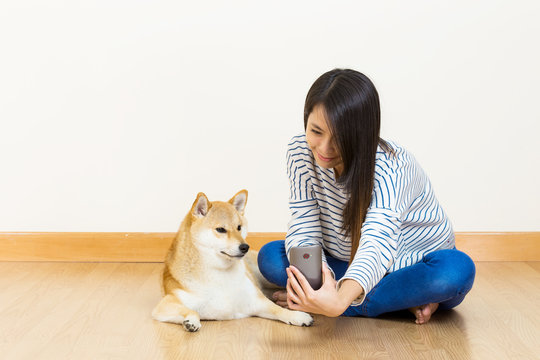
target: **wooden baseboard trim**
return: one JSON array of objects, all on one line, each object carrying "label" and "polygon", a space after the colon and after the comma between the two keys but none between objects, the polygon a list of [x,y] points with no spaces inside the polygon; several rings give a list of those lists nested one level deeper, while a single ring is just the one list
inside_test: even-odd
[{"label": "wooden baseboard trim", "polygon": [[[162,262],[175,234],[166,232],[156,233],[130,233],[110,232],[88,233],[80,232],[76,233],[50,232],[0,232],[0,261],[105,262]],[[456,234],[456,244],[457,248],[467,253],[476,261],[540,261],[540,232],[463,232]],[[278,232],[268,232],[264,233],[249,233],[247,241],[253,249],[258,250],[266,243],[273,240],[284,239],[286,233]]]}]

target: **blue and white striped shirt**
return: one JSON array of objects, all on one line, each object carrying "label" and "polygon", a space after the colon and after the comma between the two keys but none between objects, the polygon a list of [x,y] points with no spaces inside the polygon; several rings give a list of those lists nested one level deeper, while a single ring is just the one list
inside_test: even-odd
[{"label": "blue and white striped shirt", "polygon": [[[413,156],[400,146],[392,142],[387,143],[395,150],[393,155],[386,154],[379,146],[376,156],[374,184],[371,201],[361,231],[360,244],[353,261],[338,285],[345,279],[354,279],[364,288],[364,296],[356,300],[352,305],[358,305],[362,303],[365,296],[386,274],[416,263],[422,260],[423,256],[435,250],[452,248],[456,245],[451,223],[436,199],[430,181]],[[344,236],[342,215],[348,196],[344,187],[336,182],[333,169],[326,169],[317,165],[307,143],[305,133],[292,138],[287,150],[287,169],[290,185],[289,206],[291,213],[285,245],[288,256],[291,247],[319,244],[332,256],[340,260],[349,261],[351,246],[350,238]]]}]

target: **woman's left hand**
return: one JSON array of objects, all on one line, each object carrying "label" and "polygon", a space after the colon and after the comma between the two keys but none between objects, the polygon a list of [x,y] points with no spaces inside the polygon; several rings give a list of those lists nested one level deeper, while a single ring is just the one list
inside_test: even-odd
[{"label": "woman's left hand", "polygon": [[346,304],[340,297],[336,288],[337,281],[333,277],[331,272],[325,263],[323,263],[323,283],[320,289],[313,290],[306,278],[299,270],[292,265],[286,269],[288,277],[287,284],[287,303],[289,309],[324,315],[330,317],[336,317],[342,314],[350,304]]}]

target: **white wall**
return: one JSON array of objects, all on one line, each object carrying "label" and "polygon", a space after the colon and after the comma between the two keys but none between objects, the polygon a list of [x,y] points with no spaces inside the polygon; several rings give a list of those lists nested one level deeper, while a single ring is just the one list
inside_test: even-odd
[{"label": "white wall", "polygon": [[537,141],[540,130],[540,48],[540,4],[536,1],[269,1],[259,4],[253,1],[97,1],[25,0],[0,2],[0,231],[175,231],[199,190],[207,193],[211,200],[227,199],[243,187],[250,191],[247,213],[251,231],[285,231],[288,219],[285,150],[289,138],[302,130],[303,101],[309,86],[321,73],[336,67],[349,67],[364,72],[375,82],[382,100],[383,136],[397,141],[413,152],[430,176],[440,200],[451,217],[456,231],[540,231],[540,153]]}]

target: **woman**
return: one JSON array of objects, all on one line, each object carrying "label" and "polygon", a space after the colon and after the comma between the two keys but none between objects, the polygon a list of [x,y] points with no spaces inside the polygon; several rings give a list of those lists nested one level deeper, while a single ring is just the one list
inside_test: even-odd
[{"label": "woman", "polygon": [[[412,155],[398,145],[380,138],[380,108],[378,94],[373,84],[365,75],[353,70],[335,69],[324,74],[315,81],[307,95],[304,110],[305,134],[293,137],[287,151],[291,217],[285,241],[276,241],[265,245],[259,253],[258,262],[261,272],[269,281],[287,288],[274,294],[276,302],[291,309],[332,316],[364,316],[373,317],[386,312],[408,309],[415,315],[417,324],[426,323],[437,309],[449,309],[459,305],[472,286],[475,274],[475,265],[469,257],[456,249],[451,224],[435,197],[429,180]],[[291,247],[321,244],[323,248],[323,285],[318,291],[313,290],[305,278],[296,268],[289,266],[288,255]]]}]

